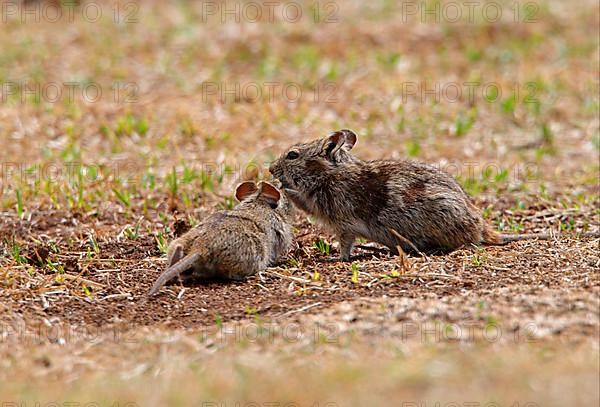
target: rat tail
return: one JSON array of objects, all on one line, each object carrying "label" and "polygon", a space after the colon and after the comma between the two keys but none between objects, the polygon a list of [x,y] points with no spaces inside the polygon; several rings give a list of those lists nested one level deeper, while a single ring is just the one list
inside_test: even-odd
[{"label": "rat tail", "polygon": [[193,253],[186,256],[182,259],[173,265],[169,267],[161,274],[153,285],[148,294],[148,296],[152,296],[158,292],[162,286],[175,277],[179,275],[183,272],[189,269],[199,260],[200,256],[198,253]]},{"label": "rat tail", "polygon": [[483,235],[483,244],[490,245],[505,245],[511,242],[526,240],[536,239],[543,240],[550,240],[553,236],[549,234],[517,234],[513,235],[509,234],[502,234],[497,231],[490,225],[486,225]]},{"label": "rat tail", "polygon": [[499,234],[502,240],[502,244],[507,244],[511,242],[536,239],[541,240],[549,240],[553,238],[553,236],[549,234],[544,233],[542,234],[518,234],[514,235],[508,234]]},{"label": "rat tail", "polygon": [[483,238],[482,242],[483,244],[492,245],[502,245],[507,243],[503,241],[503,236],[489,225],[486,225],[484,230],[483,233]]},{"label": "rat tail", "polygon": [[[487,226],[483,234],[483,243],[489,245],[505,245],[511,242],[536,239],[541,240],[551,240],[556,236],[546,233],[520,234],[502,234],[493,229],[491,226]],[[578,235],[579,237],[588,238],[596,238],[600,237],[600,232],[586,232]]]}]

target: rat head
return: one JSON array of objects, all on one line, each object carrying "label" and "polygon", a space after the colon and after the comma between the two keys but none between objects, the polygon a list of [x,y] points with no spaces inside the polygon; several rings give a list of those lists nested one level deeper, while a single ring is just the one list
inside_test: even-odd
[{"label": "rat head", "polygon": [[335,132],[324,138],[307,143],[297,144],[288,149],[275,161],[270,165],[269,170],[274,177],[280,180],[283,187],[301,192],[305,192],[320,184],[320,180],[327,177],[331,170],[341,167],[347,162],[355,160],[350,152],[357,140],[357,136],[353,131],[345,129]]},{"label": "rat head", "polygon": [[287,217],[291,211],[291,206],[285,194],[273,185],[271,183],[262,181],[257,184],[252,181],[247,181],[237,185],[235,196],[240,203],[237,207],[247,207],[251,205],[256,205],[268,207],[278,212]]}]

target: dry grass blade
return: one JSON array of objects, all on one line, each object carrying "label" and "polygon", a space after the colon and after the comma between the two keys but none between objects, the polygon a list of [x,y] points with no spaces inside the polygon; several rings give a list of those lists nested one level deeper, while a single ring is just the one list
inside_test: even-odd
[{"label": "dry grass blade", "polygon": [[301,308],[289,311],[282,314],[279,316],[288,316],[294,314],[303,312],[315,307],[321,305],[321,302],[318,302],[302,307]]},{"label": "dry grass blade", "polygon": [[400,234],[395,230],[393,228],[389,228],[390,231],[399,239],[403,242],[407,244],[417,253],[421,256],[428,260],[427,256],[423,253],[417,249],[417,248],[411,241]]},{"label": "dry grass blade", "polygon": [[291,276],[287,276],[271,270],[268,270],[263,272],[263,274],[271,275],[279,278],[282,279],[288,280],[305,284],[311,283],[311,280],[304,279],[297,277]]},{"label": "dry grass blade", "polygon": [[399,264],[400,270],[400,274],[402,275],[406,273],[412,269],[412,265],[402,247],[398,245],[399,246],[396,246],[399,254],[398,255],[398,259],[395,263]]},{"label": "dry grass blade", "polygon": [[104,285],[84,278],[78,275],[79,276],[72,275],[65,273],[64,274],[60,274],[60,277],[66,280],[72,281],[77,283],[79,282],[83,283],[88,286],[93,286],[91,287],[99,288],[104,287]]}]

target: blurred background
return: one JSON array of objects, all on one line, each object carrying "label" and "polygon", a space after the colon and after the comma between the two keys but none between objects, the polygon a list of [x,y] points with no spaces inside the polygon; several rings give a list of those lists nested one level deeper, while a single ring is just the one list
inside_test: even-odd
[{"label": "blurred background", "polygon": [[[596,1],[483,2],[475,4],[451,2],[344,1],[261,3],[252,2],[152,1],[138,2],[48,1],[2,2],[0,137],[3,141],[1,202],[6,209],[16,206],[15,189],[30,205],[93,206],[106,200],[105,191],[117,190],[132,196],[156,196],[155,206],[178,185],[176,205],[187,209],[205,193],[229,193],[236,180],[266,175],[265,164],[290,144],[323,136],[334,129],[349,127],[361,135],[355,153],[364,158],[413,158],[437,164],[460,179],[471,194],[512,190],[544,191],[596,184],[598,167],[598,9]],[[35,193],[47,179],[57,181],[45,186],[49,193]]]},{"label": "blurred background", "polygon": [[[296,401],[279,405],[324,407],[405,404],[458,406],[457,400],[474,400],[485,406],[598,405],[599,262],[597,241],[575,235],[599,226],[599,8],[597,0],[477,1],[312,0],[274,1],[32,0],[0,2],[0,400],[33,404],[45,400],[88,400],[100,405],[218,405],[208,400],[228,400],[230,406],[245,400]],[[523,242],[504,247],[464,248],[446,256],[399,258],[373,252],[348,265],[327,260],[338,251],[328,230],[300,213],[293,222],[298,244],[281,266],[241,283],[166,287],[154,302],[144,300],[149,287],[164,267],[167,243],[216,210],[234,207],[233,188],[239,180],[268,178],[268,163],[294,143],[319,138],[338,128],[351,128],[360,136],[353,151],[361,158],[421,159],[454,175],[497,229],[505,233],[560,232],[560,240]],[[269,321],[278,326],[274,339],[251,341],[207,337],[205,328],[238,328]],[[98,332],[100,339],[45,337],[41,344],[17,334],[62,329]],[[289,342],[281,333],[286,324],[304,328],[301,340]],[[463,326],[463,335],[475,326],[477,339],[452,341]],[[484,337],[489,327],[502,326],[500,342]],[[416,330],[407,341],[405,327],[433,329],[433,337]]]}]

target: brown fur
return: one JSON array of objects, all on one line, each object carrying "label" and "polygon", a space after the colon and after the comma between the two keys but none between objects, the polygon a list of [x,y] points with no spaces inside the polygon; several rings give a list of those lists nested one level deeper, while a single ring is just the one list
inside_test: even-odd
[{"label": "brown fur", "polygon": [[349,260],[355,238],[360,236],[387,246],[394,253],[397,246],[409,252],[446,252],[468,244],[503,244],[516,239],[510,236],[501,235],[490,226],[455,179],[446,173],[430,165],[413,161],[361,160],[349,153],[358,138],[351,130],[340,130],[322,139],[294,145],[270,166],[270,171],[282,184],[293,203],[301,209],[313,215],[330,227],[339,239],[342,260]]},{"label": "brown fur", "polygon": [[244,182],[236,188],[236,198],[242,202],[232,210],[218,212],[210,216],[199,225],[171,243],[167,252],[168,263],[167,268],[159,277],[149,292],[150,296],[154,295],[164,284],[178,276],[184,280],[217,278],[239,280],[262,270],[280,260],[290,248],[292,243],[292,232],[288,220],[291,214],[291,205],[284,193],[268,183],[262,182],[257,185],[252,182]]}]

